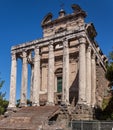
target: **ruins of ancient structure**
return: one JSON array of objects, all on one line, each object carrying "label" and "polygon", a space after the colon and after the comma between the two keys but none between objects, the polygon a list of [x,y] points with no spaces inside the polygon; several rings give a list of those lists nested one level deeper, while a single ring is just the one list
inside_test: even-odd
[{"label": "ruins of ancient structure", "polygon": [[[27,85],[29,81],[31,85],[30,90],[30,100],[33,106],[37,107],[42,106],[59,106],[63,104],[67,106],[71,106],[73,109],[73,118],[82,119],[87,118],[86,114],[87,116],[92,115],[92,109],[97,106],[101,106],[104,95],[104,92],[108,84],[107,80],[106,80],[104,75],[106,71],[105,64],[107,60],[106,56],[103,54],[98,44],[95,39],[97,33],[93,24],[94,23],[85,23],[86,12],[81,9],[78,5],[72,5],[73,14],[68,14],[62,9],[60,10],[59,15],[57,19],[53,19],[52,13],[48,13],[44,18],[41,24],[43,31],[43,37],[40,39],[34,40],[30,42],[25,43],[14,46],[11,48],[12,62],[11,69],[10,92],[10,97],[8,109],[12,109],[13,110],[16,106],[16,83],[18,79],[16,78],[17,74],[17,59],[21,58],[22,62],[22,73],[21,88],[20,107],[27,107]],[[31,67],[31,81],[28,80],[28,63]]]}]

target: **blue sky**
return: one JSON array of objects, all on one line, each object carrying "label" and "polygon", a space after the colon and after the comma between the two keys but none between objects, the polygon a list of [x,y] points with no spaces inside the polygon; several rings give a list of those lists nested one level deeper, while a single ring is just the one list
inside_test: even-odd
[{"label": "blue sky", "polygon": [[[6,99],[9,99],[10,76],[11,61],[11,57],[10,52],[11,46],[15,45],[40,38],[42,37],[42,33],[41,22],[43,18],[48,12],[52,12],[54,16],[54,18],[58,18],[58,13],[61,8],[60,6],[63,1],[64,5],[64,8],[67,13],[67,14],[72,13],[71,5],[74,4],[72,3],[79,4],[82,8],[82,9],[86,11],[88,16],[87,17],[85,21],[88,23],[89,22],[93,22],[98,34],[96,38],[96,40],[99,44],[104,54],[108,55],[108,53],[112,50],[113,44],[113,0],[0,0],[0,70],[1,74],[0,77],[5,80],[5,83],[3,88],[2,91],[6,91]],[[18,89],[20,85],[18,82],[17,88],[18,86],[17,91],[21,91]],[[18,96],[17,94],[17,98],[19,98]]]}]

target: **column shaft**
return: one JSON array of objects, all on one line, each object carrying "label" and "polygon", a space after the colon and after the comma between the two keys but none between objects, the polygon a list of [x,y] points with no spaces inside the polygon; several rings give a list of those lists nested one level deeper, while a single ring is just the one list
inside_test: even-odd
[{"label": "column shaft", "polygon": [[28,76],[28,72],[27,59],[27,52],[23,52],[22,63],[22,78],[21,91],[21,95],[20,106],[26,106],[27,104],[27,84]]},{"label": "column shaft", "polygon": [[16,104],[16,75],[17,67],[16,54],[14,53],[12,53],[12,60],[11,71],[10,84],[10,98],[8,108],[12,108],[17,106],[15,106]]},{"label": "column shaft", "polygon": [[63,102],[67,104],[69,104],[69,54],[68,45],[68,41],[66,40],[64,41],[63,42],[63,79],[62,88],[63,86],[62,93],[62,102]]},{"label": "column shaft", "polygon": [[78,96],[79,99],[78,100],[79,104],[84,103],[86,99],[85,98],[86,81],[86,49],[85,42],[86,42],[85,38],[80,38],[79,41],[80,41],[79,50],[79,98]]},{"label": "column shaft", "polygon": [[92,105],[91,104],[91,49],[90,45],[87,49],[86,58],[86,101],[88,106]]},{"label": "column shaft", "polygon": [[47,68],[44,66],[42,66],[42,83],[41,81],[42,85],[41,90],[43,91],[47,91],[47,87],[46,89],[47,83]]},{"label": "column shaft", "polygon": [[91,77],[92,81],[92,86],[91,91],[92,93],[91,96],[92,94],[91,99],[91,103],[92,107],[94,107],[96,103],[96,65],[95,58],[95,54],[93,54],[92,59],[91,66],[92,64],[92,70],[91,68],[92,73]]},{"label": "column shaft", "polygon": [[31,65],[31,79],[30,92],[30,100],[32,103],[33,99],[33,86],[34,74],[34,67],[35,66]]},{"label": "column shaft", "polygon": [[35,49],[34,63],[34,77],[33,90],[33,100],[32,105],[35,106],[39,106],[39,99],[40,85],[40,57],[39,53],[39,49],[38,45]]},{"label": "column shaft", "polygon": [[48,96],[48,100],[47,98],[48,102],[47,100],[47,105],[54,105],[54,56],[53,45],[51,42],[49,46],[49,51],[48,64],[48,90],[47,88]]}]

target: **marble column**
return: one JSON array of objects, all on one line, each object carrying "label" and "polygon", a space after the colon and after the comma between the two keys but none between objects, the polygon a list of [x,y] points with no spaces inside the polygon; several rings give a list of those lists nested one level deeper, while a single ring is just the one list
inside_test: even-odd
[{"label": "marble column", "polygon": [[91,85],[92,83],[91,92],[92,92],[91,97],[91,103],[92,107],[94,107],[96,103],[96,66],[95,57],[95,53],[93,53],[91,63],[92,67],[91,65],[92,69],[91,67],[91,75],[92,73],[91,78],[92,82]]},{"label": "marble column", "polygon": [[69,55],[68,44],[68,40],[65,39],[63,42],[63,75],[62,90],[62,102],[66,104],[69,104]]},{"label": "marble column", "polygon": [[39,49],[38,45],[35,49],[34,63],[34,76],[33,89],[33,100],[32,105],[35,106],[39,106],[39,99],[40,85],[40,57],[39,53]]},{"label": "marble column", "polygon": [[48,82],[47,95],[48,95],[47,100],[47,105],[54,105],[54,84],[55,86],[54,81],[54,53],[53,44],[52,41],[49,45],[49,51],[48,64]]},{"label": "marble column", "polygon": [[86,102],[89,107],[91,104],[91,48],[92,47],[88,46],[86,54]]},{"label": "marble column", "polygon": [[10,78],[11,76],[10,83],[10,96],[8,108],[12,108],[16,107],[16,79],[17,67],[16,54],[14,53],[12,53],[12,59],[11,70],[11,74]]},{"label": "marble column", "polygon": [[79,90],[78,103],[81,104],[86,103],[85,93],[86,85],[86,39],[82,37],[82,38],[79,39],[80,44],[79,47]]},{"label": "marble column", "polygon": [[27,88],[28,74],[28,68],[27,57],[27,53],[28,52],[24,51],[22,53],[22,76],[21,89],[21,93],[20,106],[22,107],[23,106],[27,106]]},{"label": "marble column", "polygon": [[47,83],[47,69],[45,65],[42,65],[42,83],[41,81],[42,84],[41,91],[43,91],[47,92],[47,87],[46,89]]},{"label": "marble column", "polygon": [[33,87],[34,75],[34,66],[35,65],[31,64],[31,79],[30,92],[30,100],[32,103],[33,99]]}]

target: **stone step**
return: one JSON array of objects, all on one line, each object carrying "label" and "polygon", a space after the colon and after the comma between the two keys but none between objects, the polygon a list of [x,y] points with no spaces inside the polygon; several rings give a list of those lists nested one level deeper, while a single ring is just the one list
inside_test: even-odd
[{"label": "stone step", "polygon": [[0,130],[37,130],[38,128],[37,129],[33,128],[21,128],[23,127],[19,128],[11,127],[12,128],[8,127],[5,127],[3,128],[4,127],[0,128]]},{"label": "stone step", "polygon": [[38,125],[39,127],[42,123],[47,122],[50,117],[52,117],[53,114],[60,109],[58,106],[41,106],[39,107],[30,107],[20,108],[20,110],[19,110],[15,113],[14,113],[10,116],[2,120],[1,119],[0,126],[0,130],[36,130],[38,129]]}]

